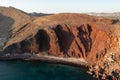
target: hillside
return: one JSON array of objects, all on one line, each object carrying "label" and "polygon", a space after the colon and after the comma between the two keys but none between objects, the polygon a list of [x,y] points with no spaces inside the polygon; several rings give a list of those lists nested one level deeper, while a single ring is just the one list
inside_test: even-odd
[{"label": "hillside", "polygon": [[[20,56],[21,59],[28,60],[50,60],[54,62],[57,61],[57,62],[64,61],[60,63],[62,63],[67,62],[66,61],[74,63],[78,64],[80,59],[80,62],[87,63],[88,67],[90,67],[90,74],[94,74],[91,72],[94,72],[96,77],[100,76],[99,75],[98,73],[102,70],[104,70],[104,72],[100,74],[108,76],[109,74],[110,76],[114,76],[112,72],[115,70],[119,71],[119,64],[120,64],[119,60],[120,53],[119,55],[120,49],[120,25],[119,21],[117,21],[110,19],[102,17],[86,15],[87,14],[67,13],[56,14],[54,15],[43,16],[36,18],[35,19],[35,20],[25,13],[18,10],[10,7],[10,8],[1,7],[0,10],[1,15],[0,24],[1,22],[0,27],[1,39],[9,39],[5,42],[5,40],[2,42],[4,42],[3,50],[4,56],[0,56],[0,59],[6,58],[6,56],[9,52],[9,56],[7,56],[7,58],[12,55],[12,59],[13,58],[13,54],[18,55],[17,58]],[[30,56],[23,58],[24,57],[23,53],[28,53]]]},{"label": "hillside", "polygon": [[24,12],[20,10],[16,9],[12,7],[0,7],[0,46],[2,46],[5,41],[13,34],[17,32],[15,31],[18,31],[21,27],[25,25],[31,21],[31,17]]},{"label": "hillside", "polygon": [[[44,55],[61,57],[65,57],[63,58],[69,57],[82,58],[86,61],[91,65],[95,65],[101,67],[105,67],[105,62],[109,63],[109,67],[112,65],[111,60],[115,60],[110,56],[114,55],[116,61],[114,63],[114,68],[115,66],[117,70],[119,63],[116,62],[119,61],[119,50],[120,44],[119,40],[120,34],[120,27],[119,29],[120,23],[116,22],[115,24],[113,20],[112,20],[100,17],[91,16],[83,14],[76,14],[68,13],[64,13],[62,14],[58,14],[49,16],[41,17],[38,18],[32,22],[28,24],[14,34],[12,36],[6,43],[4,46],[5,52],[14,53],[23,53],[28,52],[43,55],[45,54],[42,52],[44,52],[48,53]],[[110,74],[113,68],[110,68],[110,72],[107,74]]]},{"label": "hillside", "polygon": [[86,13],[90,15],[103,17],[115,20],[119,20],[120,22],[120,13],[119,12],[116,12],[112,13]]}]

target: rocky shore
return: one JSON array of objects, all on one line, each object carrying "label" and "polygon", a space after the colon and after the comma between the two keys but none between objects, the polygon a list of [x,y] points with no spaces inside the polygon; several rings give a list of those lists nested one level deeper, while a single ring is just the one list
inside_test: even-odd
[{"label": "rocky shore", "polygon": [[21,54],[12,54],[8,53],[6,54],[0,55],[0,61],[12,60],[16,60],[29,61],[34,61],[47,62],[59,64],[65,64],[79,67],[83,67],[81,66],[88,68],[88,73],[92,76],[98,79],[99,80],[119,80],[120,78],[120,62],[115,61],[117,57],[115,56],[114,55],[114,60],[112,56],[110,60],[110,57],[109,60],[99,60],[96,64],[92,65],[91,65],[86,61],[82,58],[74,58],[74,57],[72,58],[58,57],[46,55],[41,55],[40,53],[38,54],[27,53]]},{"label": "rocky shore", "polygon": [[93,65],[89,65],[89,69],[88,73],[95,77],[96,77],[101,80],[120,80],[120,61],[119,63],[120,59],[119,56],[120,58],[119,54],[111,53],[111,54],[104,56],[106,57],[102,60],[97,61],[97,63]]},{"label": "rocky shore", "polygon": [[[120,60],[120,23],[118,20],[114,20],[106,18],[94,16],[86,15],[87,14],[69,13],[63,13],[52,15],[45,16],[41,17],[31,18],[33,17],[17,9],[0,7],[0,30],[1,38],[3,37],[6,41],[5,43],[3,39],[0,40],[0,53],[2,49],[4,54],[0,54],[1,56],[0,55],[0,60],[18,60],[16,59],[29,61],[31,60],[38,61],[36,60],[42,61],[58,63],[77,65],[81,65],[89,67],[89,73],[95,77],[102,80],[107,80],[105,79],[112,80],[119,80]],[[18,54],[13,54],[16,53]],[[28,54],[31,53],[33,54]]]}]

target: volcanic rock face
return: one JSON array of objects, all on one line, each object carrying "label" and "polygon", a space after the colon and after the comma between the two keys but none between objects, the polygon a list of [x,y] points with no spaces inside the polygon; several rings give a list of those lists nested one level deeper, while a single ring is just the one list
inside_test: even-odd
[{"label": "volcanic rock face", "polygon": [[[58,14],[49,16],[41,17],[28,24],[21,28],[19,28],[19,30],[13,34],[11,38],[7,41],[4,47],[5,51],[5,52],[16,53],[21,53],[28,52],[35,53],[46,52],[50,55],[56,56],[67,57],[72,57],[81,58],[81,57],[88,61],[88,62],[92,64],[103,58],[106,54],[108,52],[114,47],[112,46],[116,46],[119,36],[118,37],[119,29],[119,24],[120,23],[116,24],[111,23],[114,21],[107,19],[98,17],[94,17],[86,15],[80,14],[66,14],[62,13],[64,14]],[[116,41],[112,40],[116,37]],[[115,32],[118,31],[118,32],[116,35]]]},{"label": "volcanic rock face", "polygon": [[[96,73],[102,72],[99,70],[104,69],[104,73],[108,74],[112,74],[112,70],[113,71],[119,68],[119,61],[120,53],[119,55],[120,49],[120,23],[118,22],[114,23],[114,21],[112,20],[99,17],[95,17],[87,15],[82,14],[78,14],[66,13],[67,14],[62,13],[64,14],[59,14],[47,16],[40,17],[33,21],[26,24],[26,25],[18,27],[14,27],[12,31],[13,34],[12,34],[10,38],[5,44],[3,48],[5,53],[19,53],[21,54],[27,52],[44,55],[44,53],[47,53],[48,56],[54,56],[66,58],[67,57],[82,58],[86,60],[92,67],[93,69],[97,69],[95,71],[96,75],[99,75]],[[114,68],[112,67],[110,66],[114,66]],[[95,70],[91,71],[94,72],[94,71]]]}]

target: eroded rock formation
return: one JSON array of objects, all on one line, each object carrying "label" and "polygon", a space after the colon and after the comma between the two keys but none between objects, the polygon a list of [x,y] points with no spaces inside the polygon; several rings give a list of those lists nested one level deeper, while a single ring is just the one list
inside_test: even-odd
[{"label": "eroded rock formation", "polygon": [[[61,13],[63,14],[59,14],[53,15],[40,17],[24,26],[18,29],[15,33],[11,35],[11,37],[5,44],[3,48],[5,53],[19,53],[21,54],[27,52],[38,54],[44,54],[45,51],[49,57],[49,55],[51,56],[64,57],[64,58],[68,57],[81,58],[85,59],[90,65],[95,65],[100,67],[104,66],[105,67],[106,62],[109,62],[110,58],[112,61],[113,59],[113,57],[111,57],[111,53],[113,53],[116,55],[117,55],[116,61],[119,61],[119,55],[120,49],[119,51],[120,45],[120,24],[119,22],[115,23],[113,23],[114,21],[109,19],[98,17],[91,16],[83,14]],[[117,64],[118,67],[119,65],[119,63],[115,63]],[[112,65],[107,65],[110,66]]]},{"label": "eroded rock formation", "polygon": [[116,31],[116,30],[120,28],[115,27],[120,25],[116,24],[112,24],[112,20],[107,19],[98,17],[94,17],[86,15],[80,14],[58,14],[49,16],[43,17],[41,17],[37,19],[25,26],[21,28],[14,34],[12,36],[9,40],[5,45],[4,48],[6,52],[9,51],[18,53],[21,52],[21,53],[26,52],[31,52],[35,53],[44,52],[49,52],[47,53],[54,56],[73,57],[77,57],[77,58],[81,57],[93,63],[94,62],[100,58],[104,57],[104,56],[113,46],[116,42],[113,42],[113,45],[112,42],[114,37],[113,35]]}]

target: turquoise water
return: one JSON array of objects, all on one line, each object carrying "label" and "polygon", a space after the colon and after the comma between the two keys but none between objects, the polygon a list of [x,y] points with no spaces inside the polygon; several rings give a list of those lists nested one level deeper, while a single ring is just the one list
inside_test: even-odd
[{"label": "turquoise water", "polygon": [[0,80],[94,80],[89,75],[85,73],[86,69],[84,68],[73,67],[71,66],[59,64],[54,64],[39,62],[30,62],[14,61],[0,61]]}]

